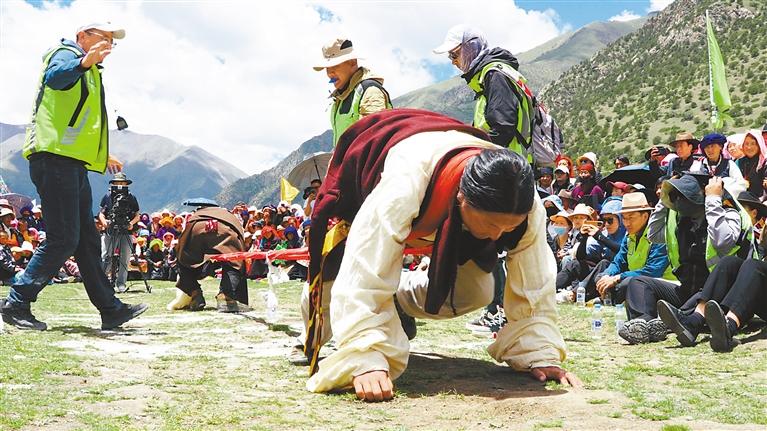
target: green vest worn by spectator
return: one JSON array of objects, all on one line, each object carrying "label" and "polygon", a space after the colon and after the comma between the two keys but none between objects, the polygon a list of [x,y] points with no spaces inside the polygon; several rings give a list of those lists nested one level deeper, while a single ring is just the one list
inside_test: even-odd
[{"label": "green vest worn by spectator", "polygon": [[60,49],[66,49],[75,52],[78,57],[83,57],[82,53],[74,48],[64,45],[60,45],[52,50],[45,56],[40,81],[40,85],[31,122],[27,129],[23,153],[25,159],[34,153],[46,152],[83,161],[88,170],[103,173],[106,169],[108,154],[108,129],[106,124],[107,118],[100,72],[95,64],[88,70],[67,90],[54,90],[44,84],[45,72],[53,55]]},{"label": "green vest worn by spectator", "polygon": [[[736,202],[736,207],[739,211],[741,222],[741,234],[734,247],[725,253],[718,253],[712,244],[710,236],[707,237],[705,259],[709,271],[713,271],[714,268],[723,257],[738,254],[741,249],[741,245],[744,244],[748,247],[753,247],[753,229],[749,214],[744,210],[740,204]],[[679,246],[676,234],[678,219],[678,214],[675,210],[669,209],[668,212],[665,235],[671,268],[675,269],[680,266],[679,259]],[[751,254],[756,257],[756,252]]]},{"label": "green vest worn by spectator", "polygon": [[491,70],[501,72],[511,84],[512,89],[519,101],[517,115],[517,128],[515,136],[506,146],[511,150],[525,157],[532,163],[532,153],[529,149],[532,141],[532,127],[535,113],[533,96],[529,92],[526,85],[526,78],[510,65],[496,60],[485,65],[479,73],[473,76],[467,85],[479,95],[475,107],[473,121],[473,126],[488,132],[490,127],[485,118],[485,111],[487,100],[483,90],[485,76]]},{"label": "green vest worn by spectator", "polygon": [[353,92],[343,100],[335,100],[331,108],[330,117],[333,133],[333,145],[335,146],[339,138],[349,127],[360,119],[360,104],[367,89],[371,87],[375,87],[382,91],[386,99],[386,109],[391,109],[392,107],[388,93],[376,79],[369,78],[367,79],[362,79],[354,88]]},{"label": "green vest worn by spectator", "polygon": [[[647,238],[647,228],[645,227],[642,234],[637,244],[637,242],[634,235],[628,235],[627,239],[628,243],[627,252],[628,271],[637,271],[644,267],[646,264],[650,249],[651,244]],[[668,265],[662,276],[663,279],[673,281],[677,280],[672,271],[672,266]]]}]

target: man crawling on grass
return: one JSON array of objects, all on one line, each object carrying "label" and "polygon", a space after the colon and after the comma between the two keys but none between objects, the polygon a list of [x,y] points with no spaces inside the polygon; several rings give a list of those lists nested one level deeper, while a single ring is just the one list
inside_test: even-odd
[{"label": "man crawling on grass", "polygon": [[[340,139],[315,205],[310,234],[310,288],[303,297],[308,336],[305,351],[309,357],[333,335],[338,350],[322,360],[316,373],[307,382],[308,390],[322,392],[353,387],[359,399],[377,402],[393,398],[393,381],[407,369],[409,342],[416,334],[414,318],[445,319],[462,315],[487,305],[493,297],[493,270],[498,252],[506,250],[508,274],[503,302],[508,321],[488,350],[491,356],[516,370],[529,372],[538,381],[552,380],[577,387],[582,385],[578,378],[560,367],[565,357],[565,344],[556,324],[554,281],[557,267],[546,241],[546,212],[535,192],[533,170],[521,156],[490,143],[487,134],[457,121],[433,112],[398,108],[369,116],[352,126]],[[427,283],[408,283],[400,279],[404,247],[433,245]],[[328,220],[339,221],[329,232]],[[329,312],[329,323],[319,311]]]}]

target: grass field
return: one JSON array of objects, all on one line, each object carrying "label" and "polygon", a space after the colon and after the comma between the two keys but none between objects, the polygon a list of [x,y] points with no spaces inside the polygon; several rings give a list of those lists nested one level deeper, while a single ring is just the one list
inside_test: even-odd
[{"label": "grass field", "polygon": [[[154,292],[148,295],[138,283],[120,297],[127,302],[148,302],[151,310],[119,331],[99,331],[99,316],[89,303],[82,285],[56,285],[46,288],[32,310],[50,326],[45,333],[30,333],[7,327],[0,337],[0,430],[104,430],[291,429],[430,429],[441,430],[530,429],[635,429],[640,430],[767,429],[767,328],[757,327],[740,336],[745,343],[729,354],[713,354],[706,341],[693,348],[679,348],[674,338],[653,345],[629,346],[617,342],[611,310],[606,313],[606,335],[599,341],[589,337],[590,311],[570,305],[560,306],[562,332],[568,342],[569,356],[566,365],[583,379],[587,388],[576,392],[551,383],[543,385],[492,361],[483,349],[491,340],[473,337],[463,326],[473,315],[442,322],[419,321],[418,336],[412,343],[409,369],[396,383],[397,398],[385,404],[364,404],[350,393],[319,395],[305,391],[306,368],[293,366],[286,361],[299,321],[300,283],[285,283],[274,288],[280,300],[280,324],[265,325],[261,294],[267,284],[250,282],[250,295],[255,311],[242,315],[220,314],[211,309],[197,313],[165,311],[164,305],[175,295],[170,282],[154,282]],[[204,281],[208,304],[214,303],[216,280]]]}]

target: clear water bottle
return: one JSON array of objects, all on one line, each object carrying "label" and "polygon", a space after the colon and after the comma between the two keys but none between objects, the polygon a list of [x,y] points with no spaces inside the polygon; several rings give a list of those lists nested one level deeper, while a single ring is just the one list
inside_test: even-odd
[{"label": "clear water bottle", "polygon": [[585,307],[586,297],[586,291],[585,286],[583,282],[580,282],[576,290],[576,304],[579,306]]},{"label": "clear water bottle", "polygon": [[626,314],[624,304],[620,303],[615,306],[615,316],[616,336],[621,329],[625,323]]},{"label": "clear water bottle", "polygon": [[604,301],[603,299],[604,306],[611,306],[613,305],[611,293],[610,291],[607,291],[604,296]]},{"label": "clear water bottle", "polygon": [[277,322],[278,318],[278,300],[276,296],[272,290],[268,290],[262,294],[264,299],[266,310],[266,322],[271,324]]},{"label": "clear water bottle", "polygon": [[595,304],[592,313],[592,321],[591,326],[593,339],[601,339],[602,337],[603,316],[602,315],[602,304]]}]

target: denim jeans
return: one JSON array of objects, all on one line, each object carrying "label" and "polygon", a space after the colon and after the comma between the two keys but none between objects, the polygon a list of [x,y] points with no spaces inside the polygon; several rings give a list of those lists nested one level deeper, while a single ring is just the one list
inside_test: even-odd
[{"label": "denim jeans", "polygon": [[45,212],[44,217],[46,225],[46,240],[34,253],[23,275],[17,279],[10,290],[8,298],[11,304],[28,307],[30,302],[36,301],[38,294],[58,272],[68,258],[73,255],[78,264],[85,288],[91,302],[101,313],[113,311],[124,306],[115,296],[102,267],[100,238],[95,228],[92,210],[92,193],[84,164],[73,159],[42,153],[33,157],[29,164],[30,175],[39,195]]}]

